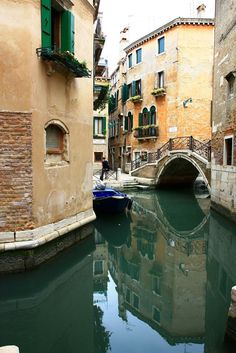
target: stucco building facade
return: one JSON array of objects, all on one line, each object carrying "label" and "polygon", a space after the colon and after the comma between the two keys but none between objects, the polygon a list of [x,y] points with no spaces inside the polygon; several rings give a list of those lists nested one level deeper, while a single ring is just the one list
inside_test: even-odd
[{"label": "stucco building facade", "polygon": [[1,75],[0,116],[0,147],[1,155],[0,188],[1,192],[0,237],[0,250],[16,249],[21,246],[34,247],[42,244],[82,225],[91,222],[95,217],[92,206],[92,127],[93,105],[93,81],[92,77],[93,55],[94,21],[97,15],[99,1],[85,0],[74,1],[68,0],[39,0],[35,1],[21,0],[2,0],[1,5],[0,25],[1,29],[0,43],[1,51],[0,65]]},{"label": "stucco building facade", "polygon": [[236,6],[235,1],[228,1],[228,2],[216,0],[216,21],[215,42],[214,65],[214,82],[213,105],[212,142],[212,206],[223,214],[236,222],[236,143],[235,139],[236,123],[236,102],[235,98],[236,92],[236,53],[232,49],[236,42],[236,34],[234,14],[236,10]]},{"label": "stucco building facade", "polygon": [[154,152],[171,138],[187,136],[191,136],[203,142],[207,142],[211,137],[211,118],[213,45],[214,23],[213,19],[199,18],[177,18],[143,37],[133,43],[124,45],[127,41],[126,30],[120,41],[123,43],[123,56],[119,63],[118,67],[111,79],[118,75],[113,86],[113,96],[114,104],[111,108],[110,121],[110,138],[109,143],[110,153],[114,155],[114,167],[120,167],[129,172],[131,161],[139,158],[146,159],[149,152]]}]

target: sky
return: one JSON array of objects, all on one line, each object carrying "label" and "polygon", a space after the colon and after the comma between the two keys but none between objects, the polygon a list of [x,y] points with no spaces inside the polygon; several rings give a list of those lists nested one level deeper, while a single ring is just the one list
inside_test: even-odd
[{"label": "sky", "polygon": [[102,54],[103,58],[108,59],[109,71],[110,75],[116,67],[119,57],[119,48],[120,32],[124,27],[129,26],[129,40],[131,42],[154,30],[177,17],[197,17],[196,7],[204,3],[206,6],[206,11],[204,17],[214,17],[215,0],[133,0],[100,0],[100,6],[99,11],[103,13],[102,22],[102,30],[106,38],[105,45]]}]

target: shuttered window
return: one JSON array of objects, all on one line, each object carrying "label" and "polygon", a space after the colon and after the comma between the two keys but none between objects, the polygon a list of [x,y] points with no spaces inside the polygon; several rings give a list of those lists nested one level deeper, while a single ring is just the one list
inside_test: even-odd
[{"label": "shuttered window", "polygon": [[63,138],[64,134],[60,128],[58,126],[54,125],[49,125],[46,129],[46,145],[47,153],[53,153],[57,152],[58,153],[62,153],[63,151]]},{"label": "shuttered window", "polygon": [[42,37],[42,47],[51,47],[52,43],[51,42],[51,0],[41,0],[41,17]]},{"label": "shuttered window", "polygon": [[74,15],[69,11],[65,11],[62,13],[61,22],[61,48],[62,52],[67,51],[74,53],[74,38],[75,34],[74,27]]},{"label": "shuttered window", "polygon": [[99,135],[104,135],[105,137],[106,133],[106,117],[94,117],[94,126],[93,130],[94,136]]},{"label": "shuttered window", "polygon": [[75,34],[74,25],[74,15],[69,11],[65,11],[62,7],[60,11],[52,6],[52,0],[41,0],[41,14],[42,46],[43,48],[48,47],[55,49],[59,49],[63,52],[68,51],[74,53]]}]

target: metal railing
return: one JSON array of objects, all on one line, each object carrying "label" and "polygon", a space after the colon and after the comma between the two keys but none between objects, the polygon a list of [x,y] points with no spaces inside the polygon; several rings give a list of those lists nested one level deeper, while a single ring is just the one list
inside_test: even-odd
[{"label": "metal railing", "polygon": [[152,152],[148,153],[147,158],[145,161],[140,157],[135,160],[131,162],[131,170],[136,169],[146,164],[150,163],[154,163],[168,154],[168,152],[175,151],[184,151],[189,150],[196,153],[203,158],[210,162],[211,158],[211,141],[206,142],[202,142],[196,139],[192,136],[187,136],[185,137],[181,137],[173,138],[169,139],[166,143],[157,150],[157,152]]},{"label": "metal railing", "polygon": [[[112,170],[108,170],[110,171],[106,172],[106,180],[116,180],[116,176],[117,172]],[[94,171],[93,176],[96,180],[100,180],[100,178],[102,174],[102,169],[101,169]],[[104,181],[105,179],[105,174],[104,176]]]}]

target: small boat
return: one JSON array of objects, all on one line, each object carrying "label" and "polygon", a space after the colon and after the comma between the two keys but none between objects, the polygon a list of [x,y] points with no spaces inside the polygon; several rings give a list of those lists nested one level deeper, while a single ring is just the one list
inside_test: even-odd
[{"label": "small boat", "polygon": [[95,213],[120,213],[124,211],[127,207],[128,210],[131,209],[132,203],[132,201],[129,196],[125,194],[115,190],[111,188],[106,188],[104,189],[93,189],[93,206]]}]

